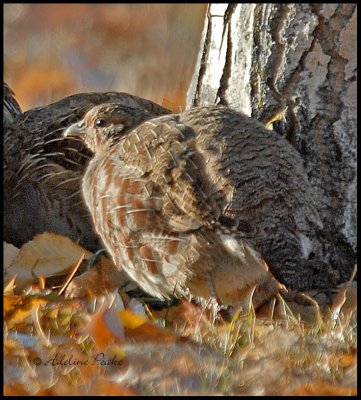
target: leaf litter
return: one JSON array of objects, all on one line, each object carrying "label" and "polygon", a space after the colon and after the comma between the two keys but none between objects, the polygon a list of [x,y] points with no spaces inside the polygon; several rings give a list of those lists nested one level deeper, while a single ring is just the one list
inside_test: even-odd
[{"label": "leaf litter", "polygon": [[[301,305],[279,299],[256,313],[252,307],[235,314],[230,322],[213,321],[210,311],[185,300],[164,308],[144,304],[144,299],[131,297],[126,289],[127,278],[103,255],[96,257],[67,238],[49,233],[39,235],[18,250],[4,244],[6,263],[4,273],[4,395],[267,395],[356,395],[357,341],[356,335],[357,287],[353,279],[340,286],[331,305],[320,305],[311,297]],[[64,285],[77,264],[82,265],[77,276]],[[52,285],[55,277],[59,285]],[[83,253],[86,260],[80,263]]]}]

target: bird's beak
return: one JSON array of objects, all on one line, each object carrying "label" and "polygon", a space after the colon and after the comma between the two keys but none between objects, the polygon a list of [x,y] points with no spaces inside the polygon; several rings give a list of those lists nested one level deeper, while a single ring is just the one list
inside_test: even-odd
[{"label": "bird's beak", "polygon": [[83,120],[80,121],[70,126],[64,131],[63,136],[66,137],[81,137],[84,135],[85,131],[85,124]]}]

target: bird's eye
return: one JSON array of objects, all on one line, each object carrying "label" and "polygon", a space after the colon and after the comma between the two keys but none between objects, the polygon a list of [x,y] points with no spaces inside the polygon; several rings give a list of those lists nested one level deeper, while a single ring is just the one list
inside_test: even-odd
[{"label": "bird's eye", "polygon": [[99,120],[98,118],[95,122],[95,125],[98,127],[104,127],[106,124],[106,120],[101,118]]}]

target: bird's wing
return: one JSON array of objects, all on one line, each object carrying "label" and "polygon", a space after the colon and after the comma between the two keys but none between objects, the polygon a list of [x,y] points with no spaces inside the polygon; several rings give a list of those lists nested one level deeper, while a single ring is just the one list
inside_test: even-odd
[{"label": "bird's wing", "polygon": [[157,118],[144,123],[134,130],[118,145],[119,153],[123,159],[125,164],[138,170],[141,175],[147,179],[148,183],[152,185],[152,189],[162,200],[161,210],[159,210],[163,223],[167,225],[167,229],[177,231],[187,231],[214,224],[218,219],[220,212],[213,200],[208,194],[210,184],[205,167],[206,162],[196,147],[196,141],[193,132],[179,122],[176,115]]}]

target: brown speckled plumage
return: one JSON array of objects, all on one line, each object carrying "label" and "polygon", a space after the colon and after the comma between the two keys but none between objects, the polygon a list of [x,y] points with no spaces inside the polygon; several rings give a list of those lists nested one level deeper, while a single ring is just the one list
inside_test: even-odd
[{"label": "brown speckled plumage", "polygon": [[[124,269],[146,292],[161,298],[172,295],[183,296],[187,294],[208,298],[216,295],[223,304],[235,304],[255,285],[262,285],[257,297],[261,301],[274,293],[279,286],[252,242],[262,251],[262,240],[281,222],[285,228],[307,230],[308,224],[318,224],[318,217],[308,200],[308,188],[300,160],[292,147],[274,133],[265,129],[260,123],[228,108],[217,106],[192,109],[177,115],[168,115],[149,120],[126,134],[123,130],[122,123],[118,124],[120,110],[116,104],[96,107],[87,113],[82,121],[69,127],[65,134],[81,137],[95,154],[88,167],[83,179],[83,193],[98,232],[117,266]],[[295,232],[292,240],[300,242]],[[283,210],[274,210],[277,205]]]}]

